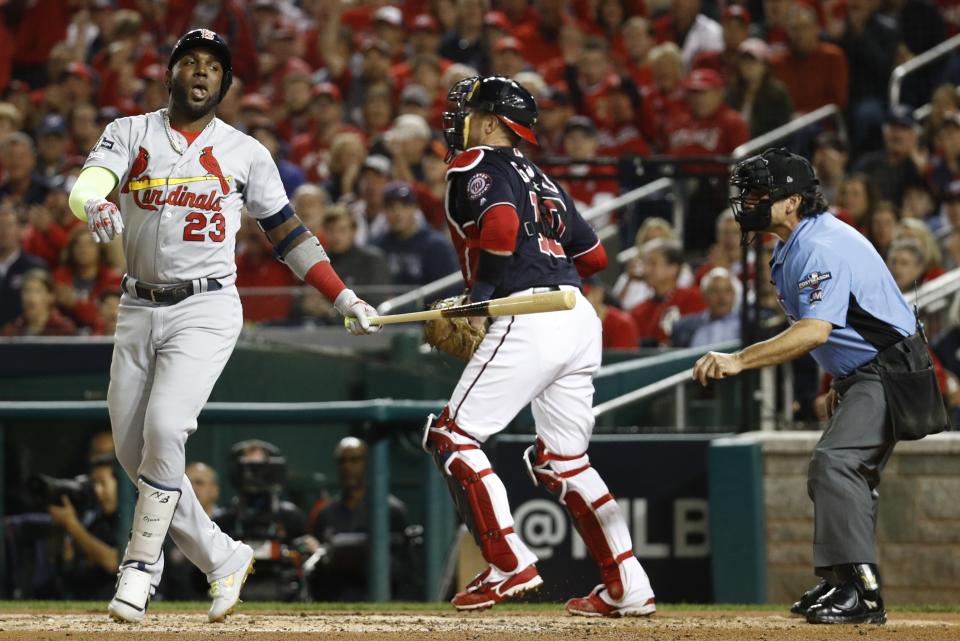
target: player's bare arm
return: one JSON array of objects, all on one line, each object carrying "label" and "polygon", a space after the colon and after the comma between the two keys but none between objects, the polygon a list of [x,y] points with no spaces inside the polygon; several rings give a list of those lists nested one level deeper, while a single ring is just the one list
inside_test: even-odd
[{"label": "player's bare arm", "polygon": [[793,360],[826,343],[832,330],[832,325],[828,322],[816,319],[803,319],[771,339],[754,344],[738,352],[731,354],[716,352],[709,352],[698,360],[693,369],[693,377],[703,385],[710,379],[719,379],[733,376],[744,370],[760,368]]}]

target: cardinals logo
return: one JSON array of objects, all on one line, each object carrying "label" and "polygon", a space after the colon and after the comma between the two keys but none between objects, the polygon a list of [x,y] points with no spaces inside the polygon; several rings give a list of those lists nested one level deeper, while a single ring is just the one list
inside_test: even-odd
[{"label": "cardinals logo", "polygon": [[120,193],[128,193],[130,190],[130,183],[137,178],[148,179],[148,177],[140,175],[145,173],[148,167],[150,156],[148,151],[141,146],[138,149],[138,154],[130,169],[127,180]]},{"label": "cardinals logo", "polygon": [[213,154],[212,146],[202,148],[199,160],[202,167],[211,175],[215,177],[219,180],[220,185],[223,195],[227,194],[229,190],[229,185],[220,167],[219,163]]}]

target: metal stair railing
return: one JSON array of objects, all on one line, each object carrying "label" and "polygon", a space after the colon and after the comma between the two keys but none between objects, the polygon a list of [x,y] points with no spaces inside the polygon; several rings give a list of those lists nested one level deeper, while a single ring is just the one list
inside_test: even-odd
[{"label": "metal stair railing", "polygon": [[905,77],[949,54],[960,46],[960,33],[946,40],[896,67],[891,74],[889,85],[889,102],[892,107],[900,104],[901,92],[902,85]]}]

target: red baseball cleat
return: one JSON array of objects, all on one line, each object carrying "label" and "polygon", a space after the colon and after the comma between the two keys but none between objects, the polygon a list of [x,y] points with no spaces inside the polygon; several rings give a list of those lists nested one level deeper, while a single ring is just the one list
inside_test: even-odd
[{"label": "red baseball cleat", "polygon": [[640,603],[620,606],[615,606],[608,603],[600,597],[600,593],[607,588],[602,584],[596,587],[588,596],[570,599],[566,604],[566,609],[571,615],[595,617],[608,617],[613,618],[629,616],[650,616],[656,612],[655,598],[651,597]]},{"label": "red baseball cleat", "polygon": [[537,589],[544,583],[535,566],[532,564],[523,570],[500,581],[493,581],[488,579],[491,572],[490,567],[475,577],[462,592],[457,593],[451,601],[452,605],[458,610],[475,610],[489,608],[508,599]]}]

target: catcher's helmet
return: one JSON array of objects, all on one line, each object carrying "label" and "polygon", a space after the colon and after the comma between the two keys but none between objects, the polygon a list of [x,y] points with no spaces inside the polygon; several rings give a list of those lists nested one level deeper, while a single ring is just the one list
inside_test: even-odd
[{"label": "catcher's helmet", "polygon": [[806,159],[783,148],[769,149],[761,154],[743,160],[733,168],[730,183],[740,192],[730,199],[732,209],[746,239],[746,232],[766,230],[770,226],[772,204],[797,193],[812,200],[819,196],[819,182],[812,166]]},{"label": "catcher's helmet", "polygon": [[448,111],[443,114],[445,139],[451,152],[463,150],[466,143],[464,127],[468,109],[494,114],[501,122],[522,139],[534,144],[538,144],[533,129],[538,117],[538,110],[534,96],[514,80],[503,77],[484,77],[478,76],[459,81],[453,85],[448,94],[448,101],[456,107],[456,111]]},{"label": "catcher's helmet", "polygon": [[225,96],[232,82],[232,64],[230,51],[226,43],[220,35],[210,29],[193,29],[182,36],[174,47],[168,62],[168,69],[172,69],[178,60],[188,51],[197,47],[206,47],[212,50],[220,60],[223,66],[223,72],[219,96],[220,101]]}]

